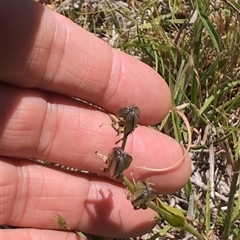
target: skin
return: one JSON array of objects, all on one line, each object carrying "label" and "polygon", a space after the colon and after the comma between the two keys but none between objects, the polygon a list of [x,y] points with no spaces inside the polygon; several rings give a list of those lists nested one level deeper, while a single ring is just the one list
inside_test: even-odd
[{"label": "skin", "polygon": [[[135,180],[148,178],[158,193],[171,193],[180,189],[189,178],[191,171],[188,154],[181,164],[173,169],[165,172],[149,172],[137,167],[144,166],[155,168],[168,168],[180,160],[184,153],[183,148],[173,139],[143,125],[159,123],[170,109],[170,92],[165,82],[154,70],[132,57],[112,48],[102,41],[59,14],[49,11],[39,4],[30,0],[15,0],[7,1],[1,0],[0,20],[1,24],[0,33],[0,106],[1,110],[0,139],[0,224],[22,227],[18,229],[0,230],[1,239],[79,239],[75,233],[57,231],[58,227],[57,220],[59,215],[65,218],[70,229],[77,229],[87,233],[112,237],[123,237],[138,236],[150,230],[156,223],[153,219],[156,214],[151,210],[135,210],[126,196],[126,191],[123,186],[103,173],[101,168],[107,167],[94,151],[99,151],[106,155],[117,140],[116,133],[109,125],[99,126],[103,123],[110,122],[108,112],[116,113],[118,109],[131,105],[137,106],[141,109],[140,124],[129,138],[125,149],[133,158],[133,163],[126,172],[127,177],[132,172]],[[74,173],[41,165],[29,160],[29,158],[38,158],[88,171],[96,174]],[[72,96],[86,100],[103,108],[106,112],[93,108],[73,99]]]}]

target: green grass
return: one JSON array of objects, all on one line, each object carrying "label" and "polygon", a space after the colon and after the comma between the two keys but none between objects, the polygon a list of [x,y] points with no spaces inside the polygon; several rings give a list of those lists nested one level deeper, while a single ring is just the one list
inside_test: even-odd
[{"label": "green grass", "polygon": [[[240,239],[240,187],[239,183],[240,161],[240,12],[240,6],[237,1],[229,0],[217,2],[208,0],[187,1],[183,3],[176,1],[140,1],[134,0],[122,5],[115,1],[101,1],[100,7],[91,8],[91,3],[87,7],[82,5],[77,9],[59,11],[89,31],[106,41],[114,47],[135,56],[152,67],[165,78],[172,92],[172,103],[173,107],[183,106],[182,111],[187,117],[192,129],[192,139],[190,153],[194,167],[192,176],[189,182],[180,192],[166,198],[175,199],[177,208],[181,208],[187,220],[203,238],[210,239],[214,236],[218,239]],[[173,111],[156,127],[185,145],[188,140],[187,130],[182,118]],[[165,233],[169,232],[179,240],[179,229],[172,227],[166,220],[150,239],[168,239]]]}]

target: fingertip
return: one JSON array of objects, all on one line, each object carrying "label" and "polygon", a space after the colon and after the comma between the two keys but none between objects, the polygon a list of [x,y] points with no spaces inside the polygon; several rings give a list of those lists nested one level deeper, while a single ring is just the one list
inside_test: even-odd
[{"label": "fingertip", "polygon": [[189,180],[192,171],[190,159],[188,153],[182,160],[180,157],[180,163],[177,167],[172,170],[161,173],[163,174],[157,175],[153,175],[150,177],[150,181],[154,182],[156,185],[156,191],[161,193],[162,194],[172,194],[178,191],[185,186],[185,185]]},{"label": "fingertip", "polygon": [[151,67],[129,55],[115,49],[113,51],[112,70],[107,90],[104,94],[103,99],[103,103],[107,110],[111,111],[116,111],[123,107],[130,105],[134,105],[140,108],[141,113],[140,116],[140,123],[145,124],[155,124],[160,122],[167,114],[171,105],[171,95],[170,90],[165,80],[155,71]]},{"label": "fingertip", "polygon": [[133,172],[134,179],[139,180],[139,179],[144,180],[149,179],[154,185],[155,190],[159,193],[166,194],[174,193],[182,188],[186,183],[188,181],[191,174],[191,163],[190,158],[188,154],[182,145],[172,138],[162,133],[152,129],[142,126],[135,130],[134,135],[130,135],[128,144],[126,150],[133,158],[133,162],[129,169],[125,172],[130,176],[130,172]]}]

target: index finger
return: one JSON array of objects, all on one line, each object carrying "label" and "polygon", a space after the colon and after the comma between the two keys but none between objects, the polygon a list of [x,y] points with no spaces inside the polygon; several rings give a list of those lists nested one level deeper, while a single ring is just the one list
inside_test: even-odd
[{"label": "index finger", "polygon": [[170,103],[170,93],[166,83],[154,70],[141,62],[115,49],[113,49],[107,44],[62,16],[56,13],[46,9],[38,3],[28,0],[19,1],[15,0],[11,1],[2,1],[2,7],[6,10],[1,12],[1,29],[4,34],[1,34],[1,59],[2,57],[0,76],[1,81],[24,87],[32,87],[63,94],[72,97],[77,97],[90,102],[94,103],[110,112],[115,112],[122,107],[129,105],[136,105],[140,107],[142,112],[140,122],[144,124],[153,124],[158,122],[165,116],[169,109]]}]

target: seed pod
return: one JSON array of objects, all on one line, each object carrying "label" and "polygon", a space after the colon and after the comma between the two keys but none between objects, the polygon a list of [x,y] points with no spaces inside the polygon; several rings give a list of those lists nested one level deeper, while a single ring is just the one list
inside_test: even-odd
[{"label": "seed pod", "polygon": [[132,161],[132,157],[123,151],[120,147],[116,147],[116,148],[111,149],[108,155],[107,161],[106,162],[108,166],[107,171],[111,177],[117,177],[123,173],[123,171],[127,169],[130,165]]},{"label": "seed pod", "polygon": [[134,106],[129,106],[124,108],[123,108],[118,111],[116,115],[117,118],[120,119],[124,119],[124,136],[126,136],[130,134],[137,126],[140,114],[140,110],[138,107]]},{"label": "seed pod", "polygon": [[134,207],[135,210],[137,210],[141,208],[143,209],[147,209],[146,203],[147,203],[156,199],[157,195],[156,191],[154,189],[150,187],[150,184],[144,181],[138,181],[135,186],[135,190],[131,198],[131,202]]}]

